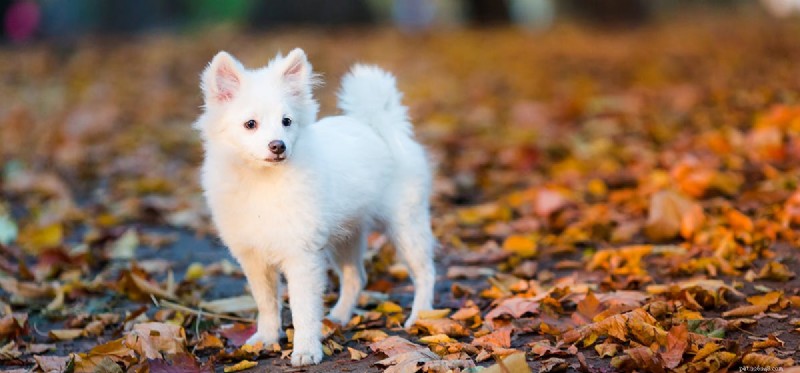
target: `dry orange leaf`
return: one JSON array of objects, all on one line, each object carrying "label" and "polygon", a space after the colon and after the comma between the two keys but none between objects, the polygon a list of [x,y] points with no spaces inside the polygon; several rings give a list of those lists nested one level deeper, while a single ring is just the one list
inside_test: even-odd
[{"label": "dry orange leaf", "polygon": [[469,330],[461,323],[455,320],[449,319],[418,319],[414,324],[414,330],[424,330],[428,335],[445,334],[451,337],[460,337],[469,336]]},{"label": "dry orange leaf", "polygon": [[660,355],[665,363],[665,367],[671,369],[675,368],[681,363],[683,355],[689,344],[688,337],[689,339],[689,333],[686,324],[680,324],[671,328],[667,335],[666,351]]},{"label": "dry orange leaf", "polygon": [[757,315],[762,313],[767,310],[768,306],[763,304],[758,304],[756,305],[752,305],[742,306],[722,313],[722,317],[747,317]]},{"label": "dry orange leaf", "polygon": [[504,327],[482,336],[474,339],[471,344],[475,346],[490,347],[494,347],[511,348],[511,340],[512,328],[508,327]]},{"label": "dry orange leaf", "polygon": [[782,359],[774,356],[755,353],[747,353],[742,359],[742,364],[748,366],[773,367],[789,367],[794,365],[794,361],[792,358],[788,358]]},{"label": "dry orange leaf", "polygon": [[645,228],[645,234],[651,239],[657,241],[664,241],[669,240],[679,235],[685,238],[691,237],[705,221],[705,216],[702,207],[696,202],[673,191],[666,190],[655,193],[651,198],[647,220]]},{"label": "dry orange leaf", "polygon": [[531,237],[519,235],[513,235],[508,237],[507,237],[503,243],[502,248],[507,251],[514,253],[522,257],[526,258],[535,256],[537,253],[537,244]]}]

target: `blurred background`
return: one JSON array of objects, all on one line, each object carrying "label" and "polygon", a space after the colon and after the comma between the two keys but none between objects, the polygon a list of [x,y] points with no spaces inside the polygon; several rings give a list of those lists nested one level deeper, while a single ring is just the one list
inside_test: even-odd
[{"label": "blurred background", "polygon": [[[680,0],[397,0],[342,0],[338,1],[312,0],[283,1],[275,0],[235,0],[225,1],[203,0],[120,0],[114,1],[92,0],[1,0],[0,11],[3,15],[3,35],[6,41],[19,43],[35,40],[65,41],[88,35],[129,34],[196,31],[205,26],[223,23],[234,24],[253,29],[272,29],[278,27],[305,25],[321,26],[382,25],[393,25],[407,31],[417,31],[446,26],[513,24],[536,29],[546,29],[558,18],[575,18],[606,26],[625,26],[638,25],[679,12],[695,11],[699,8],[736,8],[742,11],[762,11],[750,0],[710,0],[702,1]],[[800,0],[760,0],[761,8],[772,16],[784,18],[800,12]]]},{"label": "blurred background", "polygon": [[[28,201],[14,214],[36,228],[59,222],[107,226],[129,222],[147,222],[205,229],[205,211],[197,183],[197,167],[203,158],[198,137],[190,126],[200,112],[199,74],[216,52],[226,49],[250,67],[262,66],[279,52],[301,46],[326,82],[317,92],[324,116],[335,113],[335,93],[339,78],[356,62],[376,63],[396,74],[418,133],[438,164],[437,207],[480,203],[525,186],[552,183],[579,190],[590,180],[630,178],[671,167],[671,158],[660,153],[671,147],[709,149],[704,140],[720,137],[738,149],[758,114],[775,104],[796,105],[800,88],[800,0],[359,0],[229,1],[203,0],[0,0],[3,28],[0,46],[0,187],[4,199]],[[787,141],[785,132],[752,139],[767,147]]]}]

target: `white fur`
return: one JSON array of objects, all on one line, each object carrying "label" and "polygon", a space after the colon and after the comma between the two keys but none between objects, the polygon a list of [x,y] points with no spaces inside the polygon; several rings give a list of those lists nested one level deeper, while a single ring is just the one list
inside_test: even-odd
[{"label": "white fur", "polygon": [[[323,355],[320,340],[327,267],[331,263],[339,276],[341,285],[338,303],[330,310],[329,318],[340,323],[347,323],[366,279],[363,263],[366,236],[370,230],[384,230],[408,265],[415,285],[415,297],[406,328],[413,324],[419,312],[432,307],[434,279],[433,253],[434,239],[430,227],[429,205],[431,174],[424,150],[413,138],[412,130],[393,76],[375,67],[357,66],[344,78],[339,98],[344,115],[316,121],[318,106],[312,95],[315,77],[303,51],[295,48],[287,57],[279,56],[262,69],[248,70],[226,52],[219,52],[201,76],[206,108],[194,126],[201,132],[206,151],[202,170],[202,183],[213,220],[222,239],[242,266],[259,309],[257,332],[248,342],[276,343],[281,336],[279,272],[286,277],[295,332],[292,365],[318,364]],[[283,140],[286,145],[286,159],[279,163],[266,145],[272,140]],[[248,131],[243,124],[250,119],[258,121],[258,129]],[[288,128],[280,123],[285,115],[294,121]]]}]

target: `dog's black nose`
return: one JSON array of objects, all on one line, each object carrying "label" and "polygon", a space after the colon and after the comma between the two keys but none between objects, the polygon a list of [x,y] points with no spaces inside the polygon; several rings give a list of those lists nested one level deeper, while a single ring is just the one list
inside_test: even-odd
[{"label": "dog's black nose", "polygon": [[285,152],[286,148],[285,144],[283,141],[279,140],[272,140],[268,145],[269,150],[273,153],[277,155],[283,154]]}]

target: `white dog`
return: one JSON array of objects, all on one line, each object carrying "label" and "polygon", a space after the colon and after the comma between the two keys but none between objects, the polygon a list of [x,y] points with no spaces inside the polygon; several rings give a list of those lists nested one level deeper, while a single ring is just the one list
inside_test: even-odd
[{"label": "white dog", "polygon": [[242,266],[258,307],[257,333],[247,342],[278,343],[281,333],[279,272],[287,279],[294,329],[292,364],[296,366],[319,363],[323,356],[320,340],[328,263],[332,263],[339,276],[341,287],[338,301],[327,317],[339,323],[348,322],[366,278],[363,262],[367,234],[373,229],[385,232],[409,267],[415,286],[415,297],[406,328],[415,322],[420,310],[431,309],[435,277],[433,261],[434,238],[430,227],[429,204],[431,173],[424,150],[413,138],[412,129],[392,75],[376,67],[357,65],[343,80],[338,105],[345,115],[317,120],[318,105],[311,93],[317,79],[302,49],[295,49],[285,57],[279,55],[264,68],[248,70],[226,52],[217,53],[201,76],[206,109],[194,125],[201,133],[205,149],[205,158],[202,169],[202,183],[213,220],[222,239]]}]

